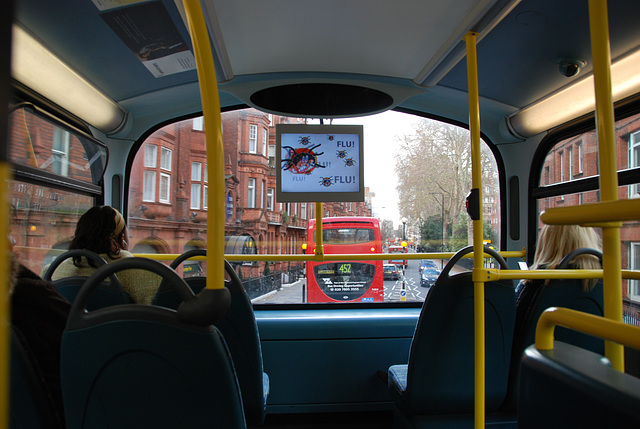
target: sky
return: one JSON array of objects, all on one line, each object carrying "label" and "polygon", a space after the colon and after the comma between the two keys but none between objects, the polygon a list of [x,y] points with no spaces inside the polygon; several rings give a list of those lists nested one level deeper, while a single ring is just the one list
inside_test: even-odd
[{"label": "sky", "polygon": [[409,133],[420,119],[412,115],[389,111],[380,114],[356,118],[340,119],[333,119],[332,124],[355,124],[364,126],[364,166],[365,184],[375,196],[372,200],[372,207],[374,216],[382,220],[391,218],[396,228],[401,224],[398,206],[397,184],[398,180],[395,171],[397,144],[396,136]]}]

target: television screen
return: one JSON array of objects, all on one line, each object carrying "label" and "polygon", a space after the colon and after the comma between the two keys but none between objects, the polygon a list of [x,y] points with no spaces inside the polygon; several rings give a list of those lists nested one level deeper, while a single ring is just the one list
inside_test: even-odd
[{"label": "television screen", "polygon": [[279,202],[315,202],[338,201],[364,201],[363,160],[363,127],[359,125],[324,125],[278,124],[276,128],[276,139],[277,178],[276,197]]}]

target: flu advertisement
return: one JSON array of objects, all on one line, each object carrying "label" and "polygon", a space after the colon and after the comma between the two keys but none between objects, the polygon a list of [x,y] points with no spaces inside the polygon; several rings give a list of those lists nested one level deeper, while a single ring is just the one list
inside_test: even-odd
[{"label": "flu advertisement", "polygon": [[307,134],[289,133],[281,135],[281,188],[283,192],[358,192],[360,188],[360,165],[361,159],[359,134]]}]

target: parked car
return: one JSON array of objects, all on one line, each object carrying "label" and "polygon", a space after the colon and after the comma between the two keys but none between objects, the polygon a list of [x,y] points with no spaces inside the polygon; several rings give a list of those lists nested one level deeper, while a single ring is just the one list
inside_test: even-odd
[{"label": "parked car", "polygon": [[427,267],[432,268],[436,268],[435,262],[433,260],[429,259],[422,259],[420,262],[419,268],[419,272],[422,273],[423,269]]},{"label": "parked car", "polygon": [[400,273],[397,265],[393,264],[384,264],[383,267],[383,279],[386,280],[398,280],[400,277]]},{"label": "parked car", "polygon": [[425,267],[421,274],[421,281],[420,285],[423,287],[430,287],[434,285],[440,274],[440,271],[434,268],[430,267]]}]

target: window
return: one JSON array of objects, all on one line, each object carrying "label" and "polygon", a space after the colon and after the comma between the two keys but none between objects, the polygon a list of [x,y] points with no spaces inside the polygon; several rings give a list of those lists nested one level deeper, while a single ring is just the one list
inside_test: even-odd
[{"label": "window", "polygon": [[53,135],[52,150],[53,161],[51,165],[53,172],[59,175],[67,176],[69,171],[69,153],[70,133],[67,131],[59,127],[55,127]]},{"label": "window", "polygon": [[559,154],[560,161],[559,159],[560,166],[559,164],[560,170],[560,181],[563,182],[565,181],[565,177],[564,158],[564,151],[560,151]]},{"label": "window", "polygon": [[155,145],[147,145],[145,146],[144,167],[152,168],[156,168],[157,164],[157,146]]},{"label": "window", "polygon": [[248,181],[247,205],[248,208],[255,208],[255,193],[256,179],[254,178],[249,178]]},{"label": "window", "polygon": [[[587,178],[597,178],[599,174],[598,161],[598,147],[595,129],[582,134],[558,141],[550,149],[541,166],[539,182],[539,186],[531,191],[537,195],[537,203],[532,209],[539,213],[553,207],[566,206],[576,206],[600,201],[600,193],[598,187],[598,180],[583,180]],[[615,126],[616,134],[616,155],[620,171],[640,167],[640,113],[636,115],[617,121]],[[640,243],[637,239],[640,234],[640,227],[637,221],[632,222],[623,222],[620,231],[620,249],[622,257],[622,269],[640,269]],[[576,156],[573,172],[578,177],[574,177],[570,186],[552,186],[560,182],[560,170],[554,176],[554,162],[558,161],[558,152],[564,149],[569,154],[567,145],[573,142]],[[618,177],[620,185],[618,194],[619,198],[639,198],[640,184],[636,177],[625,176],[621,172]],[[640,281],[622,279],[623,291],[627,292],[630,299],[640,301]],[[632,314],[625,300],[622,312]],[[548,184],[546,178],[549,165],[551,169],[551,175]],[[531,237],[528,246],[534,248],[534,241]],[[596,228],[596,232],[600,234],[600,229]],[[543,225],[539,222],[538,229]],[[628,159],[629,163],[623,162]]]},{"label": "window", "polygon": [[172,151],[169,149],[162,147],[161,152],[161,169],[169,171],[171,171]]},{"label": "window", "polygon": [[272,188],[268,188],[267,191],[267,209],[273,211],[274,209],[274,189]]},{"label": "window", "polygon": [[160,188],[159,201],[162,203],[170,203],[170,175],[161,172],[160,177]]},{"label": "window", "polygon": [[[150,135],[140,148],[130,173],[129,215],[128,225],[131,229],[132,247],[145,237],[158,237],[167,243],[167,251],[180,252],[192,240],[205,239],[208,227],[207,222],[199,221],[207,207],[207,164],[202,152],[205,134],[191,129],[200,123],[192,117],[179,124],[172,124]],[[260,252],[274,254],[301,253],[308,221],[316,216],[314,203],[276,201],[275,182],[276,168],[266,168],[267,157],[271,167],[276,167],[276,152],[272,134],[274,130],[267,122],[267,114],[248,108],[250,114],[242,115],[237,112],[222,113],[227,129],[243,130],[237,135],[225,137],[225,145],[237,155],[225,167],[225,211],[224,220],[228,235],[249,236],[260,242]],[[368,117],[344,119],[344,123],[363,123],[368,136],[367,145],[371,148],[367,157],[369,194],[364,202],[326,202],[319,211],[320,217],[371,216],[371,203],[375,204],[374,215],[382,219],[396,219],[398,203],[414,201],[411,197],[436,188],[434,181],[444,177],[453,184],[447,192],[465,189],[451,199],[463,201],[469,189],[467,164],[451,164],[457,159],[468,158],[468,132],[463,130],[462,142],[452,158],[438,162],[418,160],[407,169],[428,173],[415,189],[400,195],[396,174],[387,174],[396,168],[394,153],[401,148],[387,143],[392,136],[409,137],[402,140],[424,146],[430,142],[422,136],[440,132],[442,124],[421,127],[427,121],[396,111]],[[448,249],[457,250],[468,242],[467,216],[444,212],[446,229],[443,237],[442,209],[439,196],[424,198],[424,204],[411,217],[411,227],[407,229],[407,236],[426,240],[435,244],[439,252],[443,238]],[[483,173],[488,179],[482,187],[488,202],[485,232],[492,243],[500,244],[500,195],[497,162],[495,168],[483,168]],[[302,261],[286,261],[269,264],[277,280],[267,292],[278,292],[281,279],[292,279],[307,273]],[[244,265],[239,261],[242,276],[245,280],[262,276],[265,268],[264,261]],[[412,271],[407,277],[418,281],[415,295],[407,294],[407,302],[424,300],[426,293],[419,286],[418,269]],[[273,115],[273,124],[314,122],[318,119],[288,118]],[[549,163],[552,177],[558,174],[558,150],[565,150],[569,142],[565,142],[565,147],[555,149],[553,161]],[[400,292],[388,290],[384,302],[400,302]],[[428,219],[432,228],[422,233],[416,218]],[[286,303],[300,304],[304,295],[296,292]],[[402,153],[420,153],[412,146],[402,147]],[[256,306],[265,303],[266,299],[257,297]],[[593,168],[585,157],[585,169]],[[492,160],[491,151],[487,148],[487,159]],[[181,204],[182,210],[169,210]],[[449,221],[460,218],[460,225]],[[190,214],[194,212],[199,213],[194,220]],[[436,146],[428,153],[438,153]],[[463,173],[453,174],[457,167]],[[410,182],[401,191],[409,190]],[[390,231],[398,226],[391,223]],[[398,232],[389,231],[395,238]],[[176,163],[172,162],[176,150]],[[448,196],[444,204],[448,209]],[[585,153],[590,153],[585,144]]]},{"label": "window", "polygon": [[268,135],[268,130],[263,128],[263,132],[262,149],[262,154],[263,156],[267,156]]},{"label": "window", "polygon": [[202,162],[192,162],[191,175],[191,198],[190,209],[201,209],[201,199],[202,183],[196,183],[202,180]]},{"label": "window", "polygon": [[143,201],[148,202],[155,202],[156,190],[156,171],[145,171],[143,177]]},{"label": "window", "polygon": [[573,152],[572,148],[568,148],[567,150],[568,164],[568,171],[569,175],[568,176],[568,180],[572,180],[573,178],[574,171],[573,166]]},{"label": "window", "polygon": [[583,147],[582,142],[581,142],[577,144],[578,154],[578,173],[582,173],[583,171]]},{"label": "window", "polygon": [[204,123],[202,115],[201,117],[193,118],[192,129],[196,131],[203,131],[204,129]]},{"label": "window", "polygon": [[203,209],[207,209],[208,207],[208,186],[206,185],[204,185],[203,194]]},{"label": "window", "polygon": [[252,124],[250,125],[249,142],[249,152],[252,153],[256,153],[257,151],[257,125]]},{"label": "window", "polygon": [[192,162],[191,179],[193,181],[201,181],[202,179],[202,163],[198,162]]},{"label": "window", "polygon": [[[640,131],[630,134],[629,147],[629,168],[640,167]],[[640,195],[640,184],[635,184],[630,187],[630,197],[636,197]]]},{"label": "window", "polygon": [[[630,245],[630,270],[640,270],[640,243],[632,242]],[[636,301],[640,301],[640,280],[629,280],[629,298]]]},{"label": "window", "polygon": [[190,208],[193,209],[201,209],[200,204],[201,186],[203,186],[199,183],[192,183],[191,186],[191,201]]}]

